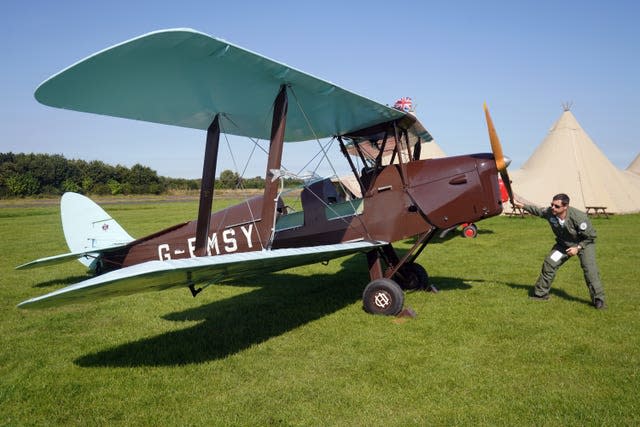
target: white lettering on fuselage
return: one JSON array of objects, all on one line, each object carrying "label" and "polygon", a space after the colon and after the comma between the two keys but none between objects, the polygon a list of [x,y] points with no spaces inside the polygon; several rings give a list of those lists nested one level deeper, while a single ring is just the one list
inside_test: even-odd
[{"label": "white lettering on fuselage", "polygon": [[212,236],[208,237],[208,240],[207,253],[210,257],[212,254],[212,249],[216,250],[215,251],[215,254],[219,254],[220,252],[217,237],[217,233],[214,233]]},{"label": "white lettering on fuselage", "polygon": [[[229,228],[220,232],[216,232],[207,237],[207,255],[218,255],[222,253],[234,253],[239,249],[238,236],[234,228]],[[253,247],[252,237],[253,223],[239,227],[246,246],[249,249]],[[158,245],[158,256],[160,260],[168,260],[172,259],[172,250],[171,245],[167,243]],[[190,257],[196,257],[195,248],[195,237],[189,237],[186,242],[186,249]],[[174,248],[173,255],[181,255],[186,252],[181,245],[176,245],[182,248]],[[219,242],[219,233],[221,239]]]},{"label": "white lettering on fuselage", "polygon": [[170,246],[167,244],[160,244],[162,245],[158,245],[158,255],[160,260],[169,260],[171,259],[170,250]]},{"label": "white lettering on fuselage", "polygon": [[196,238],[194,237],[190,237],[192,238],[187,239],[187,244],[189,252],[190,257],[195,257],[195,244]]},{"label": "white lettering on fuselage", "polygon": [[248,248],[252,248],[251,234],[253,227],[253,223],[249,224],[248,228],[245,229],[245,226],[241,226],[240,228],[244,235],[247,243]]},{"label": "white lettering on fuselage", "polygon": [[226,252],[233,252],[237,251],[237,243],[235,237],[235,230],[232,229],[228,229],[223,232],[223,240],[225,244],[224,248]]}]

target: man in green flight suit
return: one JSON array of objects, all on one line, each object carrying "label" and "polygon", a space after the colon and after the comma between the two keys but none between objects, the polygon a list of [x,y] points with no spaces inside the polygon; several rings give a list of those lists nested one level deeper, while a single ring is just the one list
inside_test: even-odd
[{"label": "man in green flight suit", "polygon": [[515,201],[515,205],[534,215],[547,219],[556,237],[556,242],[543,262],[541,273],[535,285],[533,299],[542,300],[548,299],[551,285],[558,269],[571,257],[577,255],[582,267],[586,284],[589,290],[592,302],[596,309],[605,309],[605,299],[604,290],[600,279],[595,257],[595,243],[596,233],[586,213],[569,206],[570,199],[566,194],[562,193],[554,196],[550,207],[544,209],[534,206]]}]

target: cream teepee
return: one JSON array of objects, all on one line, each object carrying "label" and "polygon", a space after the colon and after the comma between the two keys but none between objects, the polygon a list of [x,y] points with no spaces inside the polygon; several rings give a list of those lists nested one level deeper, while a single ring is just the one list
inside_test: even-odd
[{"label": "cream teepee", "polygon": [[521,200],[542,206],[548,205],[553,195],[565,192],[571,199],[571,205],[583,211],[589,206],[605,206],[610,213],[628,213],[640,211],[640,176],[627,171],[620,170],[613,165],[582,128],[572,113],[567,108],[550,130],[547,136],[521,168],[510,173],[514,191]]},{"label": "cream teepee", "polygon": [[638,154],[632,163],[628,166],[626,170],[633,173],[640,175],[640,154]]}]

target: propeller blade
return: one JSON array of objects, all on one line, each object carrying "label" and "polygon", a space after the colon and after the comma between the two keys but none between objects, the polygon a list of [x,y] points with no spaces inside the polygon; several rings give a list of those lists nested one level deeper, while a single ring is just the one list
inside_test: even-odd
[{"label": "propeller blade", "polygon": [[506,169],[505,167],[505,170],[500,172],[500,175],[505,186],[507,193],[509,197],[509,200],[513,207],[514,203],[514,198],[510,179]]},{"label": "propeller blade", "polygon": [[483,106],[484,110],[492,149],[496,163],[497,170],[501,172],[506,171],[506,164],[504,158],[500,141],[494,126],[486,103],[485,102]]},{"label": "propeller blade", "polygon": [[507,171],[507,167],[510,161],[507,162],[503,153],[501,144],[486,104],[484,102],[483,107],[485,114],[489,135],[489,137],[497,169],[499,172],[508,194],[510,203],[514,206],[514,198],[510,179]]}]

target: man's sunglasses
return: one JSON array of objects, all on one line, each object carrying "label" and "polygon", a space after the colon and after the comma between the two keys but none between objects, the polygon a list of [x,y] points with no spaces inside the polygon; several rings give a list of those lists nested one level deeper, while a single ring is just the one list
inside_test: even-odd
[{"label": "man's sunglasses", "polygon": [[563,207],[563,205],[557,205],[552,203],[551,206],[553,208],[559,209]]}]

